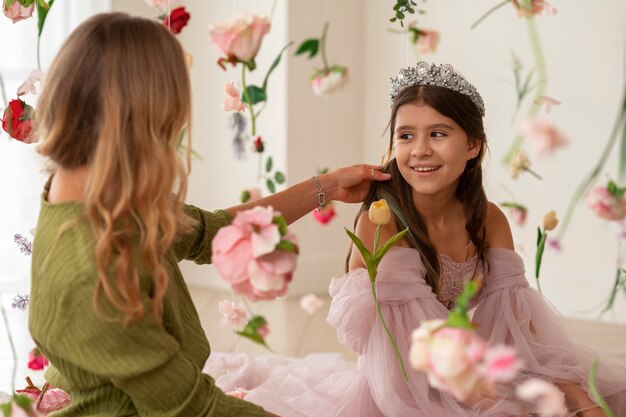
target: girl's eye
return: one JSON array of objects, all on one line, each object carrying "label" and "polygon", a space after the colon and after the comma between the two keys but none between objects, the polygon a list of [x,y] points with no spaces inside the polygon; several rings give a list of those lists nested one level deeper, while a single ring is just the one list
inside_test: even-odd
[{"label": "girl's eye", "polygon": [[446,136],[446,134],[442,132],[436,131],[435,131],[431,133],[431,137],[437,138],[441,138]]},{"label": "girl's eye", "polygon": [[409,139],[413,139],[414,138],[413,134],[409,133],[402,133],[396,138],[405,140]]}]

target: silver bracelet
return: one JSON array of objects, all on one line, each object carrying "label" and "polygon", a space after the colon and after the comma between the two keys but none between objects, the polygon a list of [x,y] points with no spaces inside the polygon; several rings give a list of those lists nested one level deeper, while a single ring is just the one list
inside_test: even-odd
[{"label": "silver bracelet", "polygon": [[318,213],[326,204],[326,198],[325,194],[322,190],[318,179],[316,176],[313,176],[312,179],[316,188],[318,193],[317,198],[318,196],[318,207],[315,209]]}]

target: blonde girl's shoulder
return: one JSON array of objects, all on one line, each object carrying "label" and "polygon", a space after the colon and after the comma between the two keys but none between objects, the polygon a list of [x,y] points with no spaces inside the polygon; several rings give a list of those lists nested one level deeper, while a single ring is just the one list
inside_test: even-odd
[{"label": "blonde girl's shoulder", "polygon": [[499,207],[492,202],[489,201],[485,225],[486,231],[486,243],[488,248],[501,248],[514,249],[513,239],[509,223],[505,215]]}]

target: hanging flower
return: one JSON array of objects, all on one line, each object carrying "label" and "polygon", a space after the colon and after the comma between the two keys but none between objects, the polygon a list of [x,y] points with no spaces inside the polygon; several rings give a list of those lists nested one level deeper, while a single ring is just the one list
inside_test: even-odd
[{"label": "hanging flower", "polygon": [[43,80],[46,74],[42,70],[38,69],[33,69],[27,79],[19,86],[17,91],[17,95],[20,96],[27,94],[31,94],[36,95],[37,93],[37,89],[35,83],[39,82],[41,88],[43,85]]},{"label": "hanging flower", "polygon": [[542,220],[541,227],[544,231],[550,231],[554,229],[555,229],[558,224],[559,220],[558,219],[555,211],[551,210],[545,214]]},{"label": "hanging flower", "polygon": [[531,401],[536,404],[536,410],[541,416],[552,417],[558,417],[565,416],[568,410],[565,404],[565,398],[563,392],[551,383],[536,378],[532,378],[519,385],[516,389],[516,393],[519,398],[526,401]]},{"label": "hanging flower", "polygon": [[29,302],[29,296],[25,294],[24,295],[20,294],[16,294],[13,299],[11,305],[12,308],[24,311],[27,309]]},{"label": "hanging flower", "polygon": [[626,216],[626,199],[624,189],[617,186],[613,181],[610,181],[606,187],[597,187],[591,190],[587,198],[587,206],[599,217],[611,221],[622,221]]},{"label": "hanging flower", "polygon": [[34,109],[19,98],[10,101],[9,104],[4,111],[2,119],[2,128],[13,138],[26,143],[31,143],[36,141],[34,134],[34,126],[33,119]]},{"label": "hanging flower", "polygon": [[235,328],[241,327],[245,325],[248,320],[248,316],[246,311],[243,302],[239,302],[236,306],[232,301],[228,300],[224,300],[218,303],[218,312],[222,315],[220,323],[222,327],[231,326]]},{"label": "hanging flower", "polygon": [[145,0],[145,3],[152,7],[158,7],[163,8],[169,4],[175,2],[175,0]]},{"label": "hanging flower", "polygon": [[336,212],[332,203],[333,202],[329,202],[324,205],[321,209],[312,211],[313,216],[315,220],[319,223],[323,225],[328,224],[332,219],[336,217]]},{"label": "hanging flower", "polygon": [[295,269],[298,251],[295,236],[288,231],[284,218],[270,207],[262,207],[258,206],[252,209],[239,212],[231,224],[220,229],[213,240],[212,244],[213,256],[213,263],[224,280],[231,285],[235,293],[242,294],[254,301],[261,299],[266,300],[285,295],[288,284],[291,280]]},{"label": "hanging flower", "polygon": [[249,62],[254,60],[260,48],[264,36],[269,32],[270,26],[270,22],[267,17],[250,14],[237,14],[225,21],[210,27],[210,35],[212,40],[226,56],[226,60],[230,62],[233,58],[241,62]]},{"label": "hanging flower", "polygon": [[41,390],[34,386],[30,386],[23,390],[16,390],[16,392],[27,397],[36,403],[43,392],[43,397],[39,405],[38,411],[42,412],[45,415],[63,409],[71,404],[71,398],[69,394],[61,389],[55,388]]},{"label": "hanging flower", "polygon": [[262,316],[256,315],[250,319],[242,330],[235,332],[239,335],[248,338],[248,339],[265,347],[270,350],[271,350],[264,339],[269,335],[269,329],[267,320]]},{"label": "hanging flower", "polygon": [[535,276],[538,290],[541,294],[541,289],[539,281],[540,269],[543,255],[548,238],[547,239],[548,232],[556,228],[559,222],[555,211],[553,210],[546,213],[543,218],[541,224],[538,229],[537,242],[537,247],[535,259]]},{"label": "hanging flower", "polygon": [[245,107],[244,103],[240,100],[240,94],[238,90],[233,83],[225,83],[225,90],[227,97],[223,100],[222,105],[223,110],[227,112],[235,110],[233,111],[241,112],[245,111]]},{"label": "hanging flower", "polygon": [[45,357],[39,350],[38,348],[35,348],[29,352],[28,368],[32,370],[42,370],[49,364],[47,359]]},{"label": "hanging flower", "polygon": [[312,315],[324,305],[324,303],[319,297],[311,293],[304,296],[300,298],[300,306],[308,315]]},{"label": "hanging flower", "polygon": [[530,8],[526,8],[522,6],[516,1],[512,2],[517,10],[518,16],[523,17],[531,17],[535,15],[538,15],[545,11],[548,16],[556,15],[557,11],[551,4],[544,0],[531,0]]},{"label": "hanging flower", "polygon": [[252,144],[253,144],[253,151],[257,153],[263,153],[265,149],[264,148],[264,143],[260,135],[258,137],[257,135]]},{"label": "hanging flower", "polygon": [[530,169],[531,163],[526,153],[520,150],[515,155],[512,161],[508,166],[508,169],[512,179],[516,180],[522,172],[528,172],[536,178],[541,179],[539,175]]},{"label": "hanging flower", "polygon": [[435,53],[439,42],[440,36],[438,31],[426,29],[417,29],[416,27],[417,36],[413,35],[416,39],[413,41],[416,47],[420,54],[426,55]]},{"label": "hanging flower", "polygon": [[544,120],[532,119],[523,122],[521,126],[521,131],[525,138],[531,140],[534,152],[541,157],[554,153],[558,149],[565,146],[567,144],[567,140],[559,130],[551,123]]},{"label": "hanging flower", "polygon": [[501,202],[500,206],[508,209],[509,216],[511,217],[514,223],[521,227],[525,225],[527,217],[528,211],[526,206],[513,202]]},{"label": "hanging flower", "polygon": [[546,112],[549,113],[551,112],[552,106],[560,105],[561,103],[560,101],[548,96],[540,96],[542,97],[538,97],[535,101],[535,105],[536,104],[540,106],[542,105],[545,106]]},{"label": "hanging flower", "polygon": [[347,67],[333,66],[326,70],[320,70],[313,74],[312,79],[312,89],[314,94],[319,97],[329,97],[342,89],[348,83],[349,79],[348,71]]},{"label": "hanging flower", "polygon": [[[32,16],[35,6],[35,1],[15,0],[3,0],[3,12],[7,18],[11,19],[12,23],[16,24],[16,22],[30,18]],[[21,3],[29,4],[25,6]]]},{"label": "hanging flower", "polygon": [[14,236],[14,240],[20,250],[20,252],[26,255],[32,255],[32,242],[31,242],[20,234],[15,234]]},{"label": "hanging flower", "polygon": [[171,33],[176,34],[180,33],[183,28],[187,25],[190,18],[190,14],[186,10],[184,6],[182,6],[171,10],[169,16],[165,16],[162,22],[163,25],[170,30]]}]

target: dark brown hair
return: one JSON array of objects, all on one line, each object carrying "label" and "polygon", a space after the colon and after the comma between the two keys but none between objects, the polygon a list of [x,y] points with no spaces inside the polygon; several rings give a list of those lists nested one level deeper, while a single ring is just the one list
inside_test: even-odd
[{"label": "dark brown hair", "polygon": [[[483,187],[482,162],[487,146],[482,117],[476,105],[465,95],[444,87],[430,86],[410,86],[401,91],[393,102],[389,125],[389,144],[383,170],[392,174],[390,182],[374,182],[355,220],[355,225],[362,213],[368,210],[372,202],[384,198],[388,201],[395,219],[399,227],[409,227],[410,233],[406,235],[409,245],[417,250],[427,271],[425,280],[437,294],[440,267],[437,251],[430,239],[423,219],[413,202],[411,187],[402,177],[393,154],[394,135],[396,115],[400,106],[411,103],[426,104],[445,116],[455,121],[464,131],[474,146],[479,146],[479,154],[468,162],[457,186],[456,196],[463,205],[466,221],[465,227],[469,234],[472,242],[477,249],[477,258],[483,262],[486,248],[485,237],[485,225],[488,203]],[[346,262],[346,271],[350,257],[349,253]]]}]

